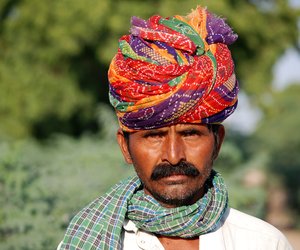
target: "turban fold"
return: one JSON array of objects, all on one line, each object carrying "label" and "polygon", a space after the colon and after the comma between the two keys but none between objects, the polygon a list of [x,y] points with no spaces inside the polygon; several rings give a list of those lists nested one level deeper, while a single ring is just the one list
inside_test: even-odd
[{"label": "turban fold", "polygon": [[209,12],[204,8],[198,7],[185,17],[177,16],[166,18],[156,15],[144,20],[132,16],[130,34],[122,36],[119,41],[119,49],[112,61],[108,72],[109,86],[109,98],[116,111],[121,128],[126,131],[131,131],[158,128],[180,123],[220,123],[234,111],[237,105],[237,99],[238,85],[234,71],[234,65],[228,45],[232,44],[237,38],[230,27],[220,18]]}]

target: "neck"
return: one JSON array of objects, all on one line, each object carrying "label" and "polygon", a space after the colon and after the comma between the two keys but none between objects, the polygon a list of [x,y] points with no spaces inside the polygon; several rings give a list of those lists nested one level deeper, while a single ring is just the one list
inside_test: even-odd
[{"label": "neck", "polygon": [[192,238],[186,239],[178,237],[169,237],[160,235],[156,235],[163,246],[165,250],[170,250],[191,249],[189,250],[199,249],[199,243],[200,245],[199,238],[199,237]]}]

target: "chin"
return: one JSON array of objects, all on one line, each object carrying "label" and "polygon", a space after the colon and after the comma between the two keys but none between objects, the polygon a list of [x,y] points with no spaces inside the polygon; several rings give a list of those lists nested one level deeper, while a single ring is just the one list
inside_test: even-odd
[{"label": "chin", "polygon": [[173,207],[185,206],[194,204],[195,202],[201,198],[202,194],[202,193],[201,189],[197,188],[198,189],[180,190],[181,191],[176,190],[177,192],[166,192],[163,193],[159,192],[150,192],[153,197],[161,204],[164,206]]}]

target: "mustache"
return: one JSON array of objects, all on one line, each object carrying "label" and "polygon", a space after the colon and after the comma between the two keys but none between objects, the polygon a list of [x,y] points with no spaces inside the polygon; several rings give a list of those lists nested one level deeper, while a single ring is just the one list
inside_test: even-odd
[{"label": "mustache", "polygon": [[174,175],[184,175],[194,177],[201,175],[199,171],[194,165],[190,163],[185,161],[182,161],[175,165],[174,165],[167,163],[161,163],[157,165],[151,175],[151,180],[155,180],[154,181],[167,177]]}]

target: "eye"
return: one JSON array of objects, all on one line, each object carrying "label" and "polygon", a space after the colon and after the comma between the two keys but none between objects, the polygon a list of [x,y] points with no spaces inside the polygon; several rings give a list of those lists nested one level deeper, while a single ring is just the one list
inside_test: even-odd
[{"label": "eye", "polygon": [[196,129],[186,129],[188,130],[181,131],[180,134],[185,137],[190,137],[201,136],[202,133],[200,133],[202,132]]},{"label": "eye", "polygon": [[162,131],[150,131],[146,133],[145,133],[143,137],[145,138],[149,138],[158,139],[164,137],[166,134],[166,132]]}]

